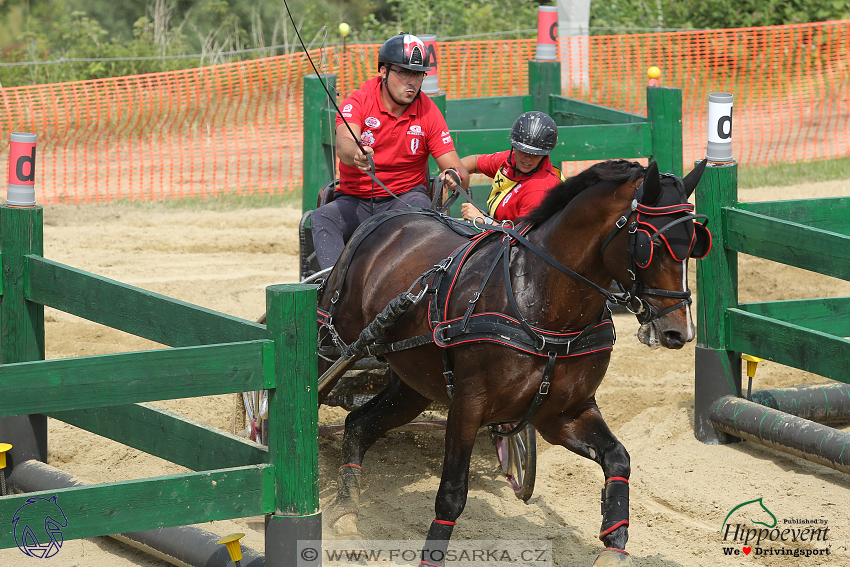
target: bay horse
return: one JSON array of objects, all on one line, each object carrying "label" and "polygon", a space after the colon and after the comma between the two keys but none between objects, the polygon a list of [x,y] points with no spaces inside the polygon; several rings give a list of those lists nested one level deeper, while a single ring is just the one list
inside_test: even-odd
[{"label": "bay horse", "polygon": [[[448,406],[444,462],[432,520],[419,565],[442,565],[453,528],[466,503],[471,452],[480,427],[531,423],[546,441],[599,463],[604,473],[601,539],[605,547],[594,565],[627,565],[629,454],[606,425],[594,397],[607,369],[614,340],[613,324],[605,301],[625,303],[641,324],[638,339],[649,346],[678,349],[694,339],[687,275],[688,258],[705,256],[711,244],[710,234],[687,202],[706,166],[703,161],[684,179],[658,172],[657,165],[615,160],[594,165],[550,190],[540,205],[516,225],[483,226],[484,232],[471,237],[443,215],[423,210],[391,211],[372,218],[357,230],[319,292],[320,374],[330,368],[333,348],[346,368],[364,354],[384,356],[395,376],[382,392],[346,416],[337,503],[330,520],[339,533],[357,534],[356,519],[364,454],[385,432],[410,422],[434,401]],[[405,297],[407,301],[366,349],[354,353],[352,343],[362,339],[371,323],[385,317],[391,303]],[[324,399],[336,381],[320,384],[319,399]],[[624,286],[623,296],[608,292],[613,280]]]}]

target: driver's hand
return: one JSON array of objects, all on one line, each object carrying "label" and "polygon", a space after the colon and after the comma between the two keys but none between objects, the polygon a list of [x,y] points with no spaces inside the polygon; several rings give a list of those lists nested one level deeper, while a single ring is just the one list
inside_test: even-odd
[{"label": "driver's hand", "polygon": [[455,174],[460,175],[452,168],[444,170],[439,176],[443,183],[443,200],[447,199],[450,192],[457,192],[460,186],[457,182]]},{"label": "driver's hand", "polygon": [[368,146],[363,146],[363,150],[358,150],[355,154],[353,159],[355,167],[364,172],[365,173],[369,172],[371,169],[367,155],[374,155],[374,149]]},{"label": "driver's hand", "polygon": [[476,206],[469,202],[461,203],[461,211],[463,219],[472,222],[476,217],[480,217],[485,216]]}]

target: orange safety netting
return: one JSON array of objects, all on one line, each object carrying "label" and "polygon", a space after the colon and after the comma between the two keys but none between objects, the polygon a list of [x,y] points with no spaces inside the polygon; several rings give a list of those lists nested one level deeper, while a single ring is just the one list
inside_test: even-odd
[{"label": "orange safety netting", "polygon": [[[36,191],[38,203],[111,201],[118,198],[147,199],[216,195],[226,192],[249,194],[280,194],[300,188],[302,176],[302,76],[313,71],[303,53],[188,70],[90,81],[0,89],[0,137],[6,141],[13,130],[38,134]],[[684,161],[687,167],[705,154],[708,93],[725,91],[735,95],[733,155],[744,166],[850,157],[850,20],[791,26],[561,39],[563,95],[645,116],[646,69],[653,64],[662,70],[661,84],[683,88]],[[449,98],[520,95],[528,91],[527,61],[535,55],[533,39],[437,43],[439,85]],[[337,73],[339,100],[376,73],[377,44],[311,50],[310,55],[323,72]],[[6,164],[9,147],[4,143],[0,163]]]}]

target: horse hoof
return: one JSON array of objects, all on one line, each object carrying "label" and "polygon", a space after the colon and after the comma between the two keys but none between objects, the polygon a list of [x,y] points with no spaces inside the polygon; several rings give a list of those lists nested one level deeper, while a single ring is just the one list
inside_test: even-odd
[{"label": "horse hoof", "polygon": [[330,523],[336,535],[341,539],[361,540],[363,537],[358,528],[357,523],[357,519],[358,515],[356,511],[352,510],[345,510],[330,519]]},{"label": "horse hoof", "polygon": [[601,552],[593,564],[593,567],[630,567],[632,564],[630,555],[623,551],[611,548],[607,548]]}]

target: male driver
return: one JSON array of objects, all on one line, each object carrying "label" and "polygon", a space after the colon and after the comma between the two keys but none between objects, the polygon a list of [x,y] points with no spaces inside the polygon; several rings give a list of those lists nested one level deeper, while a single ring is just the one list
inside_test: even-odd
[{"label": "male driver", "polygon": [[[434,103],[420,91],[426,72],[430,70],[429,55],[423,42],[414,35],[400,34],[386,41],[380,49],[378,59],[379,76],[369,80],[343,102],[336,118],[336,149],[339,160],[340,183],[333,201],[317,209],[311,216],[313,240],[321,270],[334,265],[348,240],[359,225],[374,214],[410,206],[428,208],[432,202],[425,189],[428,177],[427,160],[432,154],[444,177],[446,169],[454,169],[459,173],[464,187],[468,186],[468,174],[457,153],[444,118]],[[375,176],[396,196],[389,194],[366,173],[371,170],[367,154],[375,160]],[[455,186],[451,175],[444,181],[448,188]]]}]

